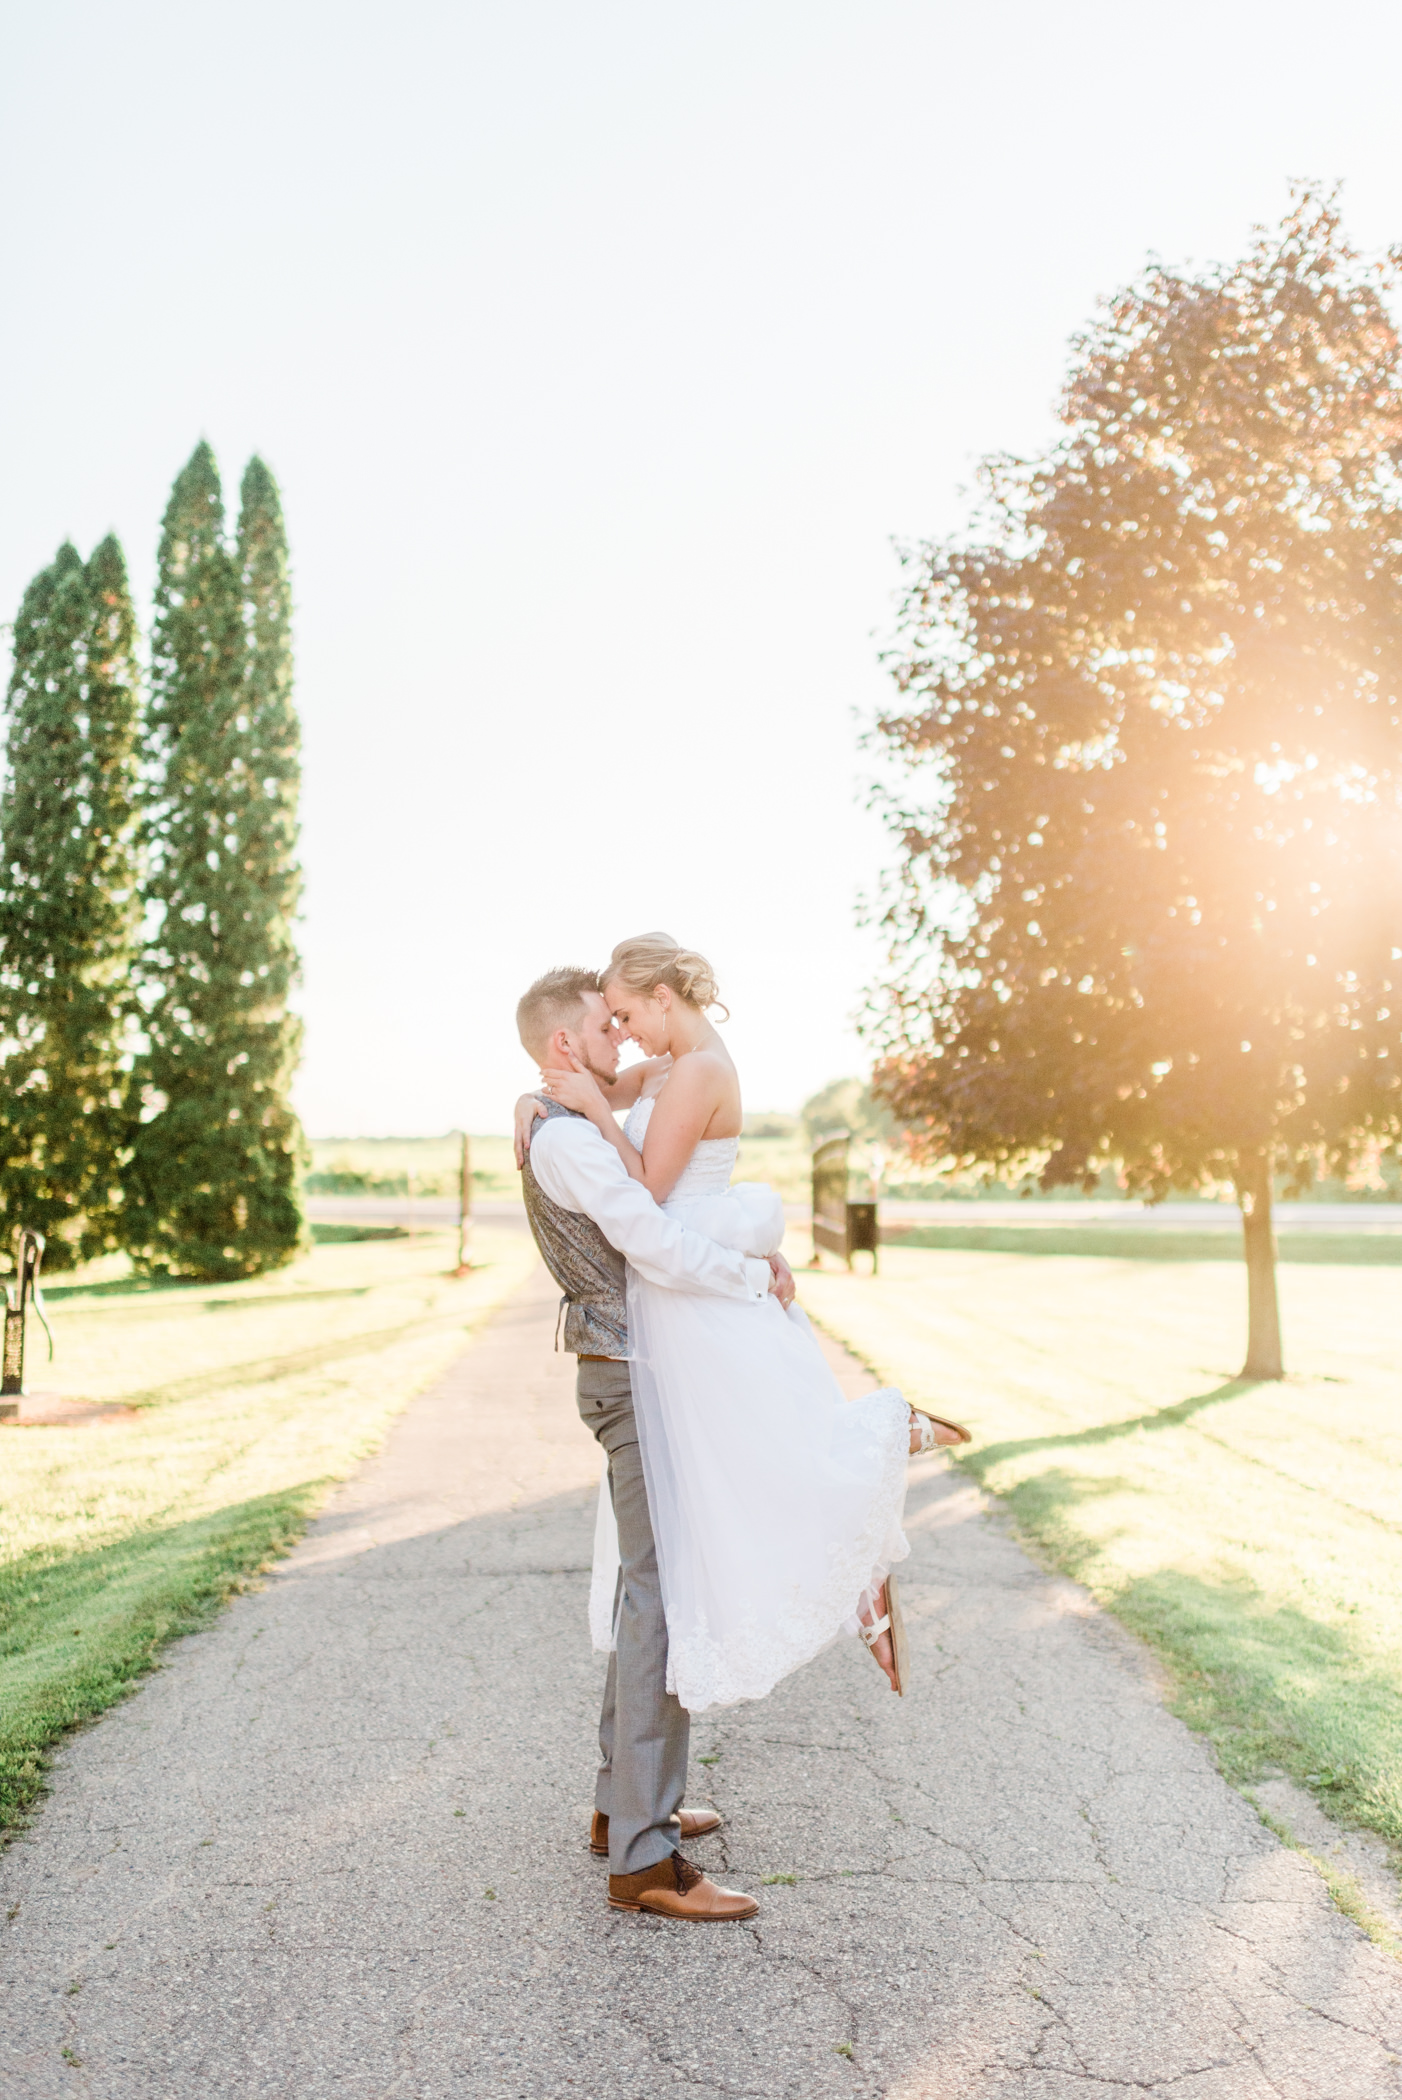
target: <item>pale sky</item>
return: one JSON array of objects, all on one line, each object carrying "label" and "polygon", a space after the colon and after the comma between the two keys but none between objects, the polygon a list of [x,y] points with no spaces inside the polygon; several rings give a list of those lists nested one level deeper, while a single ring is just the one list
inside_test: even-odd
[{"label": "pale sky", "polygon": [[856,739],[887,688],[876,658],[899,581],[890,543],[953,528],[978,456],[1044,441],[1072,333],[1146,257],[1228,257],[1285,208],[1290,177],[1343,178],[1347,223],[1366,246],[1402,240],[1402,11],[1394,4],[945,4],[945,0],[595,0],[595,4],[163,0],[7,0],[0,70],[4,323],[0,336],[0,619],[66,535],[83,551],[116,528],[145,599],[168,485],[201,434],[217,447],[231,504],[246,456],[259,449],[281,481],[296,568],[298,695],[306,736],[303,1117],[313,1135],[501,1129],[532,1070],[513,1038],[515,997],[553,962],[602,960],[618,938],[661,926],[711,956],[734,1015],[728,1031],[751,1107],[788,1107],[865,1060],[850,1021],[880,956],[855,914],[890,852],[861,798],[870,763]]}]

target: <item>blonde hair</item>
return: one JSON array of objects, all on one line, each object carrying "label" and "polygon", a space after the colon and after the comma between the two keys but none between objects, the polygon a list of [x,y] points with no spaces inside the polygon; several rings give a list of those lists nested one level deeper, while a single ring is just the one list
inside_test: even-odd
[{"label": "blonde hair", "polygon": [[560,967],[548,972],[531,985],[518,1004],[517,1017],[518,1034],[523,1046],[531,1056],[539,1056],[551,1035],[559,1028],[578,1029],[587,1017],[587,996],[599,989],[597,973],[581,968]]},{"label": "blonde hair", "polygon": [[683,949],[667,933],[653,932],[618,943],[600,977],[601,985],[616,981],[635,993],[650,995],[663,983],[688,1004],[702,1011],[720,1003],[716,980],[709,962],[699,952]]}]

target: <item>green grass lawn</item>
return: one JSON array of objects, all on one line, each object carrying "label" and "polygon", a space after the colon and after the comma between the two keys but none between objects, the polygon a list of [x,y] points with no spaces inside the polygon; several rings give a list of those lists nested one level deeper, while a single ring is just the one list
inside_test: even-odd
[{"label": "green grass lawn", "polygon": [[326,1244],[273,1276],[230,1285],[142,1286],[104,1266],[66,1276],[48,1299],[57,1357],[46,1366],[41,1331],[30,1330],[29,1385],[134,1408],[135,1415],[93,1426],[0,1428],[0,1828],[20,1820],[42,1786],[44,1751],[64,1729],[100,1713],[147,1669],[165,1641],[192,1628],[271,1557],[285,1550],[331,1486],[372,1449],[404,1403],[434,1377],[534,1260],[529,1237],[483,1225],[474,1234],[474,1274],[458,1282],[446,1275],[454,1244],[449,1234]]},{"label": "green grass lawn", "polygon": [[[828,1268],[800,1274],[801,1302],[882,1376],[970,1424],[977,1441],[959,1463],[1008,1503],[1022,1533],[1150,1643],[1172,1670],[1181,1716],[1212,1737],[1227,1775],[1243,1785],[1272,1763],[1315,1791],[1328,1812],[1402,1840],[1402,1289],[1391,1267],[1285,1260],[1280,1273],[1289,1379],[1250,1387],[1234,1378],[1244,1347],[1244,1277],[1239,1263],[887,1246],[877,1279]],[[807,1236],[794,1232],[792,1260],[807,1259]]]}]

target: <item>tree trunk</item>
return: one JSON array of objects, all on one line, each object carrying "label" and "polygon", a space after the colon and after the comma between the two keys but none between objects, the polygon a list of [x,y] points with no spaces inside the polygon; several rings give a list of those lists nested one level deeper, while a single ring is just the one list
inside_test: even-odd
[{"label": "tree trunk", "polygon": [[1276,1251],[1272,1214],[1272,1162],[1268,1149],[1239,1155],[1235,1180],[1243,1221],[1244,1249],[1248,1286],[1248,1349],[1240,1377],[1254,1381],[1275,1380],[1284,1376],[1276,1274]]}]

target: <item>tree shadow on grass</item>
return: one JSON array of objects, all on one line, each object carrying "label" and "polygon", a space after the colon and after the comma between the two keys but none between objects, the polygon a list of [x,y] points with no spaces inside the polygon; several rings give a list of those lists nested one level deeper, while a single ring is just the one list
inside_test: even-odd
[{"label": "tree shadow on grass", "polygon": [[138,1297],[159,1293],[208,1291],[211,1287],[208,1281],[186,1278],[131,1275],[99,1282],[43,1283],[43,1294],[46,1303],[57,1303],[75,1299],[100,1299]]},{"label": "tree shadow on grass", "polygon": [[[207,1278],[135,1273],[102,1281],[46,1282],[43,1287],[46,1303],[60,1303],[73,1300],[149,1297],[158,1294],[208,1292],[240,1283],[257,1282],[258,1278]],[[315,1221],[309,1226],[313,1243],[319,1246],[408,1239],[410,1235],[404,1227]],[[288,1297],[301,1301],[311,1297],[337,1295],[329,1291],[306,1293],[291,1291],[260,1298],[243,1297],[211,1299],[211,1306],[281,1302]]]},{"label": "tree shadow on grass", "polygon": [[1162,1430],[1181,1426],[1206,1408],[1230,1400],[1255,1389],[1262,1382],[1238,1377],[1200,1394],[1148,1412],[1079,1431],[1062,1432],[977,1447],[958,1456],[958,1463],[985,1485],[989,1473],[1000,1464],[1016,1458],[1052,1450],[1074,1451],[1107,1445],[1144,1430]]}]

